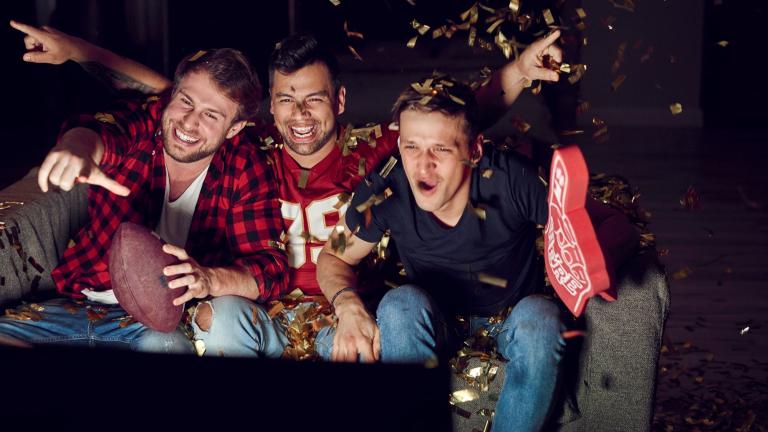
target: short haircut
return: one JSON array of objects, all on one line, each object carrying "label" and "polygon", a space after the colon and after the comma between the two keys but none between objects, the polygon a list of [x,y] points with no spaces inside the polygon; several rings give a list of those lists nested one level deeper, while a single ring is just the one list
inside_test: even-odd
[{"label": "short haircut", "polygon": [[197,72],[204,72],[217,84],[219,89],[229,98],[238,104],[238,111],[234,121],[246,120],[255,116],[258,112],[260,106],[262,90],[258,77],[247,59],[240,51],[228,48],[203,50],[185,57],[177,66],[174,77],[174,93],[178,88],[181,80],[190,73]]},{"label": "short haircut", "polygon": [[399,96],[392,109],[393,122],[399,122],[401,113],[408,110],[412,110],[425,113],[438,112],[450,117],[461,117],[464,121],[464,130],[470,144],[478,135],[480,131],[480,122],[478,106],[473,92],[469,86],[444,75],[433,74],[424,78],[418,82],[408,86]]},{"label": "short haircut", "polygon": [[339,77],[340,71],[338,62],[335,56],[313,36],[308,34],[297,34],[285,38],[276,45],[269,59],[268,72],[271,87],[274,82],[274,77],[275,71],[285,74],[290,74],[295,72],[302,68],[318,62],[327,66],[335,93],[338,93],[341,86],[341,81]]}]

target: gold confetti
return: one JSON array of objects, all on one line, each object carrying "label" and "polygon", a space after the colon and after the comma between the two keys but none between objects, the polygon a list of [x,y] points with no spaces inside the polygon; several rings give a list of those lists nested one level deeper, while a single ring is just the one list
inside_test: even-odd
[{"label": "gold confetti", "polygon": [[337,210],[339,210],[351,200],[352,196],[351,194],[345,192],[341,192],[337,197],[338,200],[334,207]]},{"label": "gold confetti", "polygon": [[97,321],[102,319],[107,316],[107,311],[104,307],[96,306],[92,306],[88,305],[86,308],[87,319],[91,322]]},{"label": "gold confetti", "polygon": [[681,113],[682,113],[683,109],[681,104],[679,103],[671,103],[669,107],[670,111],[673,115],[677,115]]},{"label": "gold confetti", "polygon": [[[275,301],[270,307],[267,312],[268,316],[272,318],[276,317],[285,307],[284,303],[279,301]],[[252,308],[252,321],[254,324],[258,324],[257,311],[255,308]]]},{"label": "gold confetti", "polygon": [[509,8],[513,15],[514,14],[518,14],[519,12],[520,4],[520,0],[510,0],[509,3]]},{"label": "gold confetti", "polygon": [[331,247],[334,252],[338,254],[343,254],[345,250],[347,245],[347,241],[343,226],[336,226],[334,230],[336,235],[331,239]]},{"label": "gold confetti", "polygon": [[477,274],[479,282],[494,286],[501,288],[507,288],[507,279],[481,272]]},{"label": "gold confetti", "polygon": [[578,17],[583,20],[587,16],[586,13],[583,8],[576,8],[575,10],[577,14]]},{"label": "gold confetti", "polygon": [[620,9],[630,12],[635,12],[635,1],[633,0],[609,0],[612,5],[617,8]]},{"label": "gold confetti", "polygon": [[746,334],[746,333],[750,331],[750,327],[748,325],[740,330],[740,335],[742,336]]},{"label": "gold confetti", "polygon": [[725,40],[722,40],[717,42],[717,45],[721,47],[727,47],[729,45],[729,41]]},{"label": "gold confetti", "polygon": [[415,47],[418,36],[415,36],[410,39],[409,40],[406,45],[409,48],[413,48]]},{"label": "gold confetti", "polygon": [[686,266],[674,272],[671,276],[673,280],[681,280],[693,274],[693,270],[690,267]]},{"label": "gold confetti", "polygon": [[683,196],[679,201],[681,206],[686,210],[694,210],[700,208],[700,198],[694,186],[689,186]]},{"label": "gold confetti", "polygon": [[366,162],[365,158],[361,157],[358,162],[358,175],[361,176],[365,176],[366,174]]},{"label": "gold confetti", "polygon": [[561,136],[571,136],[584,134],[584,130],[580,129],[575,129],[573,130],[565,130],[561,132],[560,133]]},{"label": "gold confetti", "polygon": [[613,91],[617,91],[617,90],[623,83],[626,79],[626,75],[622,75],[624,74],[618,76],[613,80],[611,84],[611,88]]},{"label": "gold confetti", "polygon": [[11,308],[5,310],[5,316],[11,319],[23,321],[40,321],[42,317],[41,311],[35,310],[31,305],[25,304],[15,309],[9,309]]},{"label": "gold confetti", "polygon": [[194,342],[194,346],[196,353],[199,357],[203,356],[206,350],[205,342],[202,340],[195,340]]},{"label": "gold confetti", "polygon": [[423,35],[430,30],[430,26],[423,24],[420,23],[415,19],[411,21],[411,26],[420,34],[418,35]]},{"label": "gold confetti", "polygon": [[574,84],[580,80],[587,71],[587,64],[575,64],[571,66],[571,73],[568,78],[569,84]]},{"label": "gold confetti", "polygon": [[386,178],[394,167],[395,167],[397,163],[397,159],[395,157],[391,156],[390,157],[386,164],[381,169],[379,174],[382,178]]},{"label": "gold confetti", "polygon": [[464,389],[462,390],[454,391],[451,395],[451,400],[450,398],[452,404],[470,402],[479,399],[479,394],[476,390],[472,389]]},{"label": "gold confetti", "polygon": [[531,124],[516,116],[513,116],[510,121],[515,129],[522,133],[526,133],[532,128]]},{"label": "gold confetti", "polygon": [[392,190],[388,187],[380,194],[372,195],[364,202],[356,206],[356,210],[361,213],[365,212],[368,209],[372,206],[380,204],[382,202],[393,194]]},{"label": "gold confetti", "polygon": [[310,171],[305,169],[301,169],[300,177],[298,181],[298,188],[303,189],[305,188],[308,182],[308,179]]},{"label": "gold confetti", "polygon": [[614,60],[611,67],[611,74],[616,74],[621,67],[624,61],[625,54],[626,48],[628,43],[625,41],[620,43]]},{"label": "gold confetti", "polygon": [[328,0],[335,6],[339,6],[341,4],[341,0]]},{"label": "gold confetti", "polygon": [[116,124],[116,121],[113,115],[106,113],[98,112],[94,114],[94,119],[100,122],[108,124]]},{"label": "gold confetti", "polygon": [[205,50],[201,50],[199,51],[191,57],[190,57],[188,61],[191,62],[198,60],[201,57],[206,54],[206,52]]},{"label": "gold confetti", "polygon": [[486,179],[490,179],[491,178],[493,174],[493,170],[490,168],[484,168],[481,172],[481,176]]},{"label": "gold confetti", "polygon": [[554,24],[555,22],[552,13],[549,9],[544,9],[543,12],[543,17],[547,25],[550,26]]},{"label": "gold confetti", "polygon": [[284,242],[272,240],[268,240],[268,242],[267,242],[269,246],[277,249],[285,251],[286,249]]},{"label": "gold confetti", "polygon": [[363,59],[360,55],[355,48],[350,45],[347,45],[348,49],[356,60],[361,61],[363,61]]}]

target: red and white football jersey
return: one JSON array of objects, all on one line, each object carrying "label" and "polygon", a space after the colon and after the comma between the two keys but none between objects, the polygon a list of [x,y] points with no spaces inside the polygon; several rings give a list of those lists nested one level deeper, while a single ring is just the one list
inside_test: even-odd
[{"label": "red and white football jersey", "polygon": [[271,146],[271,160],[279,186],[279,198],[287,232],[286,244],[290,269],[290,282],[291,290],[298,288],[306,295],[323,295],[316,280],[316,266],[318,256],[334,227],[343,217],[350,201],[349,197],[363,178],[396,150],[399,133],[388,129],[385,124],[348,131],[342,127],[339,133],[341,142],[347,136],[345,149],[337,146],[320,162],[310,169],[301,168],[282,146]]}]

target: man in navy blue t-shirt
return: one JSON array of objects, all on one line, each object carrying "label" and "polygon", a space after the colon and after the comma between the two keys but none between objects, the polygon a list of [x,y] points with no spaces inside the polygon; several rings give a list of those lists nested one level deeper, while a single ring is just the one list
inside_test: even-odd
[{"label": "man in navy blue t-shirt", "polygon": [[[335,360],[379,360],[387,362],[423,362],[441,357],[448,345],[449,317],[459,314],[470,317],[471,331],[485,326],[496,339],[499,353],[509,360],[505,382],[496,407],[493,430],[538,430],[543,426],[554,393],[563,346],[560,310],[553,300],[538,294],[542,279],[535,243],[538,225],[547,223],[547,190],[534,167],[513,155],[482,144],[477,106],[469,87],[439,77],[404,90],[392,111],[399,124],[401,161],[388,173],[374,174],[357,188],[345,221],[343,249],[338,235],[326,244],[318,260],[318,280],[325,295],[330,299],[338,319],[331,357]],[[367,255],[388,229],[395,242],[410,283],[389,291],[380,302],[374,321],[357,294],[354,267]],[[503,322],[488,320],[511,307]]]}]

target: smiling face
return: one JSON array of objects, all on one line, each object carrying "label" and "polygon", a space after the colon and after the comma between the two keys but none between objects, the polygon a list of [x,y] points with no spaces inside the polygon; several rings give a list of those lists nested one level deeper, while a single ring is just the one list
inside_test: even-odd
[{"label": "smiling face", "polygon": [[231,138],[245,126],[245,120],[233,123],[238,110],[238,104],[226,96],[205,72],[190,72],[180,80],[162,117],[164,148],[167,155],[177,162],[184,163],[192,163],[212,158],[225,139]]},{"label": "smiling face", "polygon": [[344,112],[345,102],[345,90],[342,86],[336,93],[328,69],[322,62],[315,62],[299,69],[292,73],[285,74],[275,70],[272,81],[270,111],[273,115],[276,126],[281,134],[290,155],[303,167],[311,167],[320,161],[331,151],[335,138],[337,116]]},{"label": "smiling face", "polygon": [[482,155],[481,136],[470,143],[464,125],[464,118],[460,116],[448,116],[438,111],[426,112],[413,109],[402,111],[399,117],[400,137],[400,151],[405,172],[417,204],[421,209],[432,213],[446,225],[455,226],[461,217],[469,200],[470,175],[471,169],[469,162],[476,162]]}]

